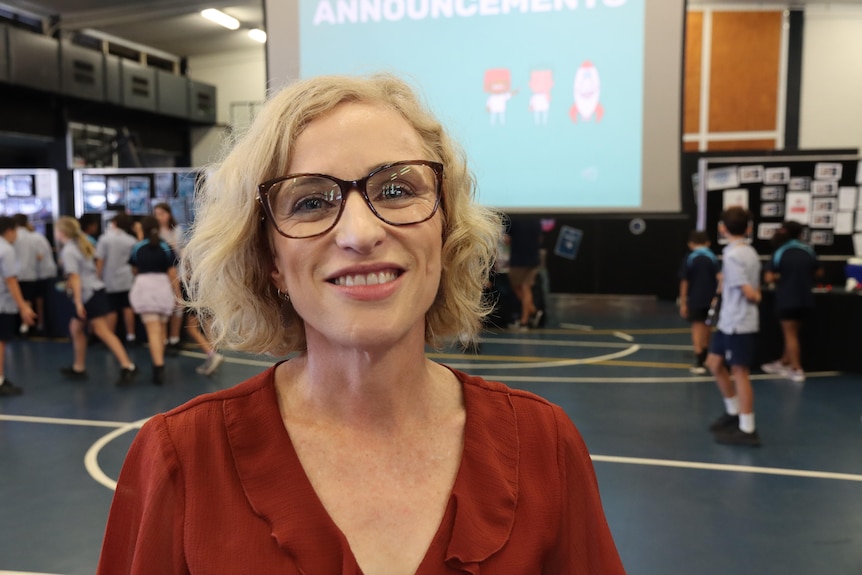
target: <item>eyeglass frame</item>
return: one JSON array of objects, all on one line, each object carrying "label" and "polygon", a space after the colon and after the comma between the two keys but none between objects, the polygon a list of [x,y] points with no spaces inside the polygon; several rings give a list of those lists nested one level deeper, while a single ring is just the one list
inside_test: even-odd
[{"label": "eyeglass frame", "polygon": [[[279,234],[290,239],[307,239],[317,237],[325,234],[332,230],[338,223],[344,211],[348,194],[354,190],[361,194],[364,201],[374,215],[386,224],[398,227],[422,223],[429,220],[437,213],[443,197],[442,188],[444,176],[444,167],[442,163],[428,160],[404,160],[386,164],[376,168],[364,177],[354,180],[344,180],[327,174],[315,173],[304,173],[290,174],[265,181],[258,185],[258,200],[262,206],[266,217]],[[331,225],[322,231],[311,235],[298,237],[287,234],[280,229],[272,212],[272,208],[269,201],[269,192],[276,185],[282,182],[301,177],[319,177],[333,181],[338,185],[341,193],[341,200],[338,211]],[[380,172],[401,165],[417,165],[424,165],[431,168],[435,175],[436,181],[436,196],[434,206],[428,216],[415,222],[405,223],[395,223],[388,220],[378,213],[370,199],[366,188],[368,180]]]}]

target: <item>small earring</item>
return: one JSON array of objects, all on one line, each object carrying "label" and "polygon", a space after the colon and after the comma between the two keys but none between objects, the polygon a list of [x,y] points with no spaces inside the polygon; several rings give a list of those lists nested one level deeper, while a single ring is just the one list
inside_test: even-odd
[{"label": "small earring", "polygon": [[284,301],[290,301],[290,296],[286,293],[281,292],[278,288],[277,291],[278,297]]}]

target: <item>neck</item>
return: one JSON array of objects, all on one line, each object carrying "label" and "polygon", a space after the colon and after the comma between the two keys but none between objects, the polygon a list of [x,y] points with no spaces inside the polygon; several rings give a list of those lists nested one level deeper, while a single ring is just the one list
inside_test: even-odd
[{"label": "neck", "polygon": [[308,352],[282,365],[284,369],[283,377],[278,378],[282,402],[288,415],[319,422],[330,421],[339,425],[389,432],[399,429],[406,429],[420,421],[431,419],[439,408],[450,403],[453,398],[455,378],[447,369],[427,359],[424,354],[424,336],[419,346],[411,340],[414,336],[409,335],[395,344],[364,348],[340,348],[329,342],[320,342],[310,337]]}]

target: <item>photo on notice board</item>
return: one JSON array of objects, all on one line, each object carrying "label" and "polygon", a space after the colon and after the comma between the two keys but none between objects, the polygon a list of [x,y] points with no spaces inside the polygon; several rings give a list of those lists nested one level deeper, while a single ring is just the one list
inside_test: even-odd
[{"label": "photo on notice board", "polygon": [[107,186],[106,197],[108,205],[121,205],[125,204],[125,178],[121,176],[107,176]]},{"label": "photo on notice board", "polygon": [[761,201],[782,201],[784,198],[784,188],[781,186],[763,186],[761,189],[761,193],[760,195]]},{"label": "photo on notice board", "polygon": [[787,184],[790,180],[790,167],[772,167],[765,169],[764,182],[768,184]]},{"label": "photo on notice board", "polygon": [[814,196],[832,196],[837,195],[839,187],[837,181],[815,181],[811,183],[811,194]]},{"label": "photo on notice board", "polygon": [[771,240],[775,234],[776,231],[781,227],[782,223],[759,223],[757,227],[757,238],[760,240]]},{"label": "photo on notice board", "polygon": [[757,183],[763,181],[763,174],[764,166],[760,165],[753,165],[749,166],[739,166],[739,183]]},{"label": "photo on notice board", "polygon": [[150,213],[150,179],[147,177],[141,177],[131,176],[126,178],[126,183],[127,187],[126,194],[126,204],[128,213],[132,215],[146,215]]},{"label": "photo on notice board", "polygon": [[805,177],[792,177],[789,182],[788,189],[792,191],[805,191],[809,190],[810,186],[811,178]]},{"label": "photo on notice board", "polygon": [[107,202],[106,193],[106,179],[105,175],[85,174],[82,177],[82,190],[84,209],[85,212],[100,212],[104,210]]},{"label": "photo on notice board", "polygon": [[842,169],[843,167],[841,163],[823,162],[815,164],[815,179],[837,180],[841,178],[842,174]]},{"label": "photo on notice board", "polygon": [[33,176],[29,174],[11,174],[6,176],[6,195],[10,197],[32,197],[35,193],[33,180]]},{"label": "photo on notice board", "polygon": [[169,198],[174,196],[174,180],[173,173],[158,172],[154,174],[155,188],[155,196],[159,198]]},{"label": "photo on notice board", "polygon": [[811,227],[822,228],[835,228],[835,223],[836,213],[832,212],[823,212],[813,211],[811,215],[810,224]]},{"label": "photo on notice board", "polygon": [[810,234],[810,243],[813,245],[832,245],[834,242],[834,236],[831,231],[823,230],[812,230]]},{"label": "photo on notice board", "polygon": [[760,213],[761,217],[768,217],[772,218],[783,217],[784,211],[784,204],[776,202],[766,202],[761,204],[760,209]]}]

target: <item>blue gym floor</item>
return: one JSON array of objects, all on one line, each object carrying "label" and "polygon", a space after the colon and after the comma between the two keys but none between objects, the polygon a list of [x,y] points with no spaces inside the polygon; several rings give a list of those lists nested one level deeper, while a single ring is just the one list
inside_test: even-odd
[{"label": "blue gym floor", "polygon": [[[551,296],[547,327],[525,332],[499,331],[483,335],[480,355],[461,354],[454,350],[429,354],[440,362],[541,395],[563,406],[582,433],[593,456],[608,520],[629,575],[700,574],[860,575],[862,565],[862,375],[833,372],[809,373],[807,383],[796,384],[755,371],[756,418],[763,445],[761,449],[716,445],[706,427],[722,410],[722,403],[711,377],[689,375],[691,357],[688,330],[672,303],[643,298]],[[22,396],[0,398],[0,575],[10,572],[85,575],[95,571],[114,482],[136,428],[149,416],[171,408],[199,394],[234,385],[270,365],[271,361],[232,354],[210,378],[194,372],[205,356],[189,348],[167,362],[167,385],[151,386],[147,348],[132,348],[132,357],[142,369],[137,382],[127,389],[112,386],[119,372],[114,358],[100,345],[90,346],[88,357],[89,381],[65,382],[57,370],[72,360],[69,341],[31,340],[12,341],[7,350],[6,375],[26,390]]]}]

